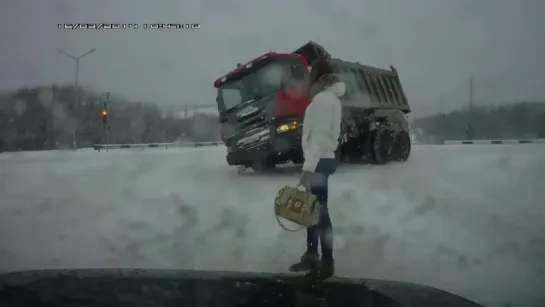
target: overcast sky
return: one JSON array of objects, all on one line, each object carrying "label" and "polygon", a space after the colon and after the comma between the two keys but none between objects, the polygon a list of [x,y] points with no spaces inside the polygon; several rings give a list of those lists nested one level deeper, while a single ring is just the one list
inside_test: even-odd
[{"label": "overcast sky", "polygon": [[[320,43],[335,57],[385,68],[392,64],[398,69],[410,102],[419,115],[459,108],[467,102],[469,74],[475,75],[476,99],[490,102],[529,99],[545,100],[545,18],[545,1],[539,0],[288,0],[263,1],[258,0],[0,0],[0,90],[55,83],[73,82],[75,65],[73,60],[58,53],[58,48],[76,56],[96,47],[96,52],[81,60],[80,83],[100,91],[111,91],[136,100],[150,100],[163,104],[214,104],[215,91],[212,85],[214,80],[236,66],[236,62],[244,62],[270,50],[290,52],[310,40]],[[201,30],[58,30],[57,24],[66,22],[142,23],[201,23]]]}]

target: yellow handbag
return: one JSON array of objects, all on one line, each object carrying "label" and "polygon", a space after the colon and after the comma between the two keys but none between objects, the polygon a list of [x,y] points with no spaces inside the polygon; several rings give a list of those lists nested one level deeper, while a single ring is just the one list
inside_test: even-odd
[{"label": "yellow handbag", "polygon": [[[286,187],[280,189],[275,199],[275,213],[278,224],[285,230],[295,232],[303,229],[304,228],[314,226],[318,224],[320,215],[320,205],[316,196],[306,189],[300,189],[300,186],[295,187],[284,186]],[[295,229],[289,229],[281,222],[280,218],[288,220],[301,226],[301,228]]]}]

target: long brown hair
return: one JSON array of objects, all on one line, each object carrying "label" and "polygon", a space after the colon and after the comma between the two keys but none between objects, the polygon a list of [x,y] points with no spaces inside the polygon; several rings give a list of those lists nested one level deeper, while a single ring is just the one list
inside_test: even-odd
[{"label": "long brown hair", "polygon": [[[338,80],[335,69],[328,59],[322,58],[317,61],[313,64],[312,69],[310,73],[307,93],[308,97],[312,99],[315,94]],[[326,75],[332,76],[327,80],[321,78]],[[322,79],[322,82],[318,82],[321,80]]]}]

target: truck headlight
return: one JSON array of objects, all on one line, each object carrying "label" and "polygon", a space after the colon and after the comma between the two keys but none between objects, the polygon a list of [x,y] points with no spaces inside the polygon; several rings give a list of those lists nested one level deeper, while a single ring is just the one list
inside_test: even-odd
[{"label": "truck headlight", "polygon": [[289,131],[296,130],[298,125],[296,121],[292,122],[289,122],[291,123],[281,125],[277,127],[277,133],[281,133]]}]

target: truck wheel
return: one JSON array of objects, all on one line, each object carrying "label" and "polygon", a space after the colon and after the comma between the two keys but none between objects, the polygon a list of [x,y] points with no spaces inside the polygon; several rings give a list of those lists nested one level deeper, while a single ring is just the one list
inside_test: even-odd
[{"label": "truck wheel", "polygon": [[373,130],[372,143],[374,159],[377,164],[384,164],[392,160],[393,138],[391,132],[387,130],[378,130],[374,131]]},{"label": "truck wheel", "polygon": [[404,131],[403,131],[398,134],[398,135],[396,139],[396,148],[395,152],[396,160],[401,161],[405,161],[409,158],[411,150],[411,142],[410,137],[408,133]]}]

